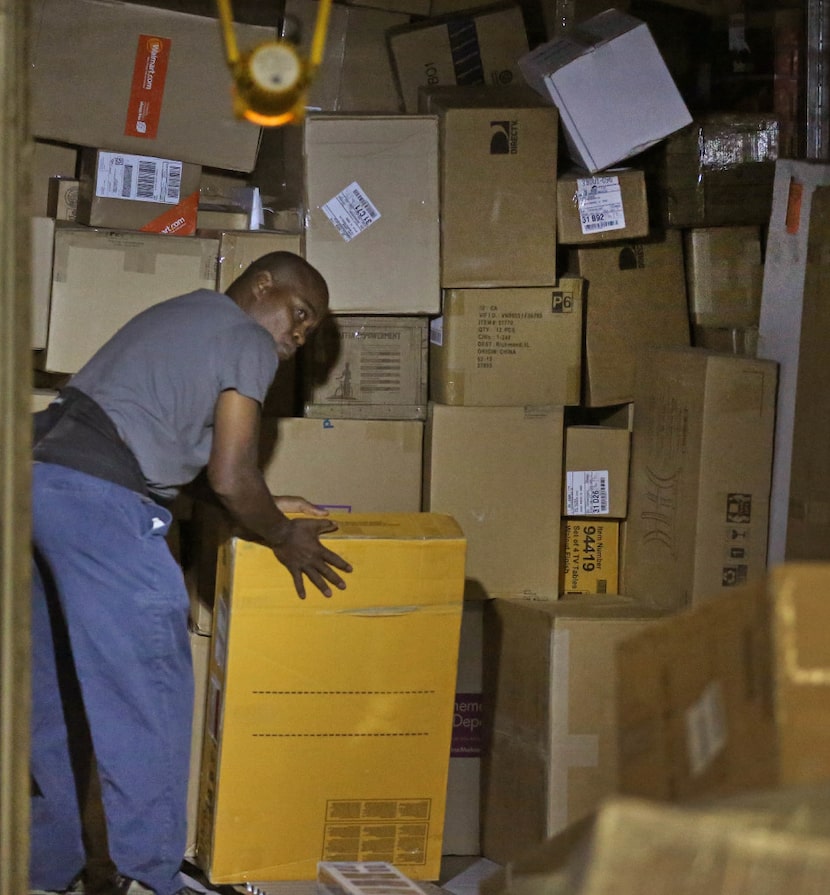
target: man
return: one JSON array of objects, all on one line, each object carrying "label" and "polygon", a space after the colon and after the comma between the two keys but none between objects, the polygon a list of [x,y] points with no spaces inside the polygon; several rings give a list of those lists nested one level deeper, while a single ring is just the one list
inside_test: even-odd
[{"label": "man", "polygon": [[80,812],[91,784],[78,759],[77,737],[67,735],[73,686],[79,692],[98,767],[110,855],[117,868],[110,885],[111,893],[186,893],[179,870],[184,854],[193,685],[187,625],[188,602],[181,572],[164,541],[172,518],[164,504],[204,469],[210,488],[245,534],[269,546],[292,576],[299,598],[306,598],[305,577],[328,598],[351,567],[318,540],[336,525],[324,518],[287,518],[285,512],[326,515],[301,498],[272,498],[257,464],[261,405],[281,360],[289,359],[328,313],[328,289],[320,273],[297,255],[277,251],[255,261],[223,294],[203,289],[146,309],[116,333],[70,381],[55,403],[36,417],[33,480],[32,814],[30,884],[36,891],[76,891],[85,860]]}]

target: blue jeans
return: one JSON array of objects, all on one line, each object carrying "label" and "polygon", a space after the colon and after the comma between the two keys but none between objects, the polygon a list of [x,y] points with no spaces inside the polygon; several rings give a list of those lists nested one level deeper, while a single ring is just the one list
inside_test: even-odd
[{"label": "blue jeans", "polygon": [[72,740],[67,733],[67,677],[76,677],[97,760],[110,853],[119,871],[164,895],[171,895],[184,885],[179,873],[186,845],[186,805],[192,719],[193,681],[187,626],[188,602],[181,571],[164,541],[172,518],[166,509],[128,489],[58,465],[36,462],[33,467],[32,746],[31,757],[32,795],[30,881],[33,888],[64,889],[83,867],[85,857],[81,834],[79,792],[85,786],[73,769]]}]

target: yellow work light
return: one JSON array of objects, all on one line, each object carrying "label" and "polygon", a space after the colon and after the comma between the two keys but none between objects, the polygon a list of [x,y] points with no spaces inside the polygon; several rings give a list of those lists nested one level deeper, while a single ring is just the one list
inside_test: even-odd
[{"label": "yellow work light", "polygon": [[233,15],[230,0],[216,0],[222,31],[226,60],[233,77],[234,111],[236,116],[266,127],[275,127],[301,121],[304,117],[307,91],[322,59],[332,0],[320,0],[309,56],[303,60],[294,44],[284,39],[263,42],[242,55],[238,47],[234,31]]}]

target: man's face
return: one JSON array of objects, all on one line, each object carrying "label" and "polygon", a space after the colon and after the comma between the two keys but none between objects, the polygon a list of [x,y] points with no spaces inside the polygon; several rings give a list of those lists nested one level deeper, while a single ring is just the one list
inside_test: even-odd
[{"label": "man's face", "polygon": [[285,285],[271,285],[266,288],[265,296],[259,305],[258,322],[270,332],[276,342],[278,355],[281,360],[289,360],[327,314],[327,305],[322,296]]}]

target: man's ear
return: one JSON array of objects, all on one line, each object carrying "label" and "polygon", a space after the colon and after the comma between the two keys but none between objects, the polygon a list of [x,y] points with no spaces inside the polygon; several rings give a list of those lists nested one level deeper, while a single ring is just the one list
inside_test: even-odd
[{"label": "man's ear", "polygon": [[255,294],[258,299],[262,298],[265,293],[272,285],[272,277],[269,271],[265,270],[257,271],[254,287]]}]

